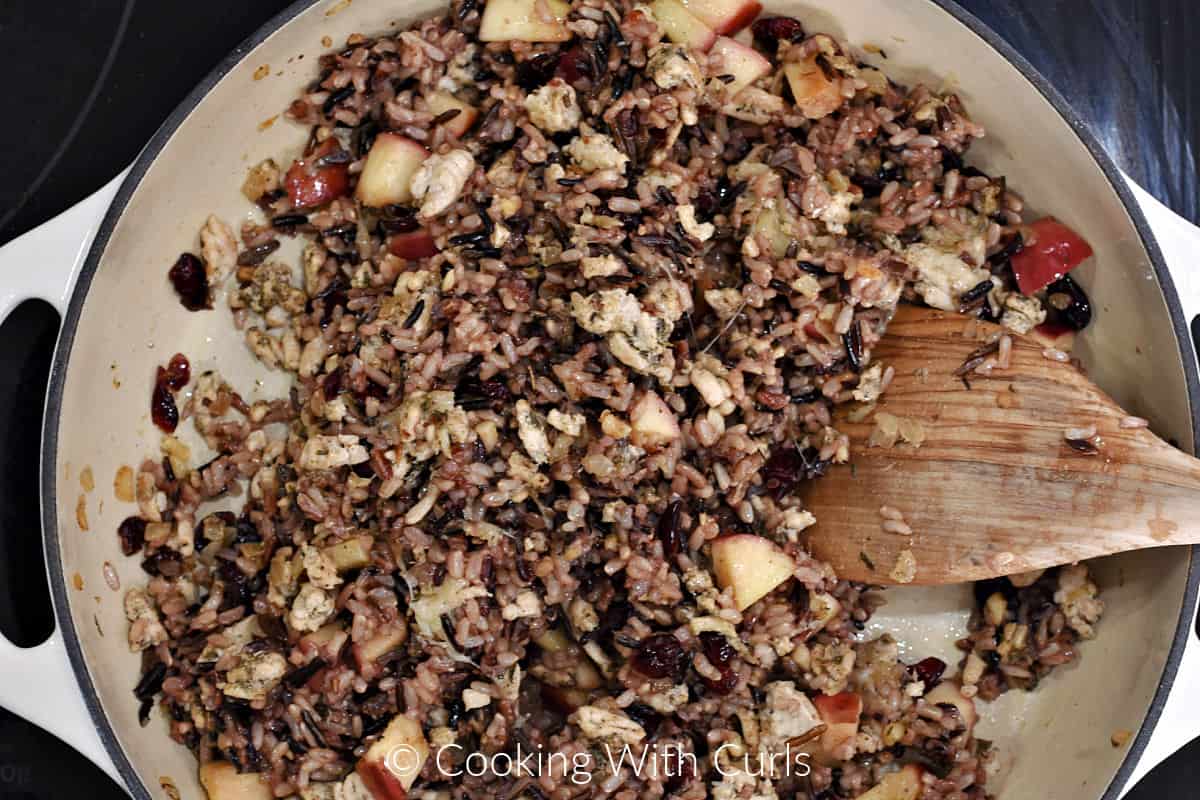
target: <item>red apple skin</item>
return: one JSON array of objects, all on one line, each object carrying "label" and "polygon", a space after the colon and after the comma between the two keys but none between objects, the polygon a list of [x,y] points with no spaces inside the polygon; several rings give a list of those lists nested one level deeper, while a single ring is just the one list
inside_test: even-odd
[{"label": "red apple skin", "polygon": [[682,44],[705,53],[711,48],[717,37],[716,33],[677,0],[657,0],[650,7],[657,19],[659,27],[665,31],[668,38],[677,43]]},{"label": "red apple skin", "polygon": [[823,719],[828,724],[852,723],[857,725],[861,716],[863,705],[861,697],[857,693],[843,692],[835,695],[819,695],[812,701]]},{"label": "red apple skin", "polygon": [[857,735],[863,704],[860,696],[851,692],[844,692],[834,695],[818,695],[812,701],[827,729],[818,740],[815,755],[823,763],[833,763],[839,759],[835,752],[843,748],[846,743],[854,739]]},{"label": "red apple skin", "polygon": [[304,159],[295,161],[285,176],[284,184],[293,207],[300,210],[311,209],[326,205],[333,200],[346,194],[349,188],[349,164],[324,165],[320,167],[314,166],[317,160],[337,150],[340,146],[335,139],[331,138],[325,141],[312,153]]},{"label": "red apple skin", "polygon": [[714,31],[720,35],[730,35],[741,30],[753,22],[760,14],[763,8],[761,4],[757,2],[752,2],[745,5],[740,9],[739,13],[723,25],[718,28]]},{"label": "red apple skin", "polygon": [[762,5],[756,0],[685,0],[684,5],[692,14],[700,19],[719,35],[731,35],[741,30],[758,17],[762,10]]},{"label": "red apple skin", "polygon": [[407,800],[407,793],[397,777],[383,763],[371,763],[360,761],[356,768],[357,773],[368,790],[375,800]]},{"label": "red apple skin", "polygon": [[414,231],[392,235],[388,241],[388,248],[390,253],[401,258],[412,260],[431,257],[440,252],[432,235],[425,228]]},{"label": "red apple skin", "polygon": [[735,81],[728,86],[727,91],[730,97],[734,96],[741,90],[762,76],[770,73],[772,66],[770,62],[758,52],[726,36],[720,36],[715,41],[710,52],[719,54],[722,58],[726,71],[735,76]]}]

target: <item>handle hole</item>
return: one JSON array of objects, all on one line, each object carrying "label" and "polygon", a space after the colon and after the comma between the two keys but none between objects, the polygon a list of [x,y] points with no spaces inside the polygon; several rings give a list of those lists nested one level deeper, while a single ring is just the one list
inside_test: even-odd
[{"label": "handle hole", "polygon": [[41,301],[29,301],[20,305],[0,326],[0,497],[4,498],[0,506],[0,631],[13,643],[23,647],[34,646],[45,640],[55,628],[43,554],[40,513],[40,453],[43,409],[47,383],[59,322],[55,309]]}]

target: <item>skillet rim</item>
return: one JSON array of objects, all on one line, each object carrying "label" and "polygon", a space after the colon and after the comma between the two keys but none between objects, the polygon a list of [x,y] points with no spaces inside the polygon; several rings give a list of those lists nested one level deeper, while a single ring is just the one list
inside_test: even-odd
[{"label": "skillet rim", "polygon": [[[60,556],[57,513],[54,499],[57,493],[56,457],[66,371],[85,298],[113,230],[120,221],[130,198],[173,134],[210,91],[256,47],[320,0],[297,0],[259,28],[232,51],[173,110],[139,154],[113,200],[95,236],[76,282],[55,349],[46,395],[40,461],[43,545],[56,621],[86,706],[104,747],[125,784],[126,791],[137,800],[153,800],[118,740],[112,723],[105,714],[85,659],[79,635],[70,613],[70,595]],[[950,15],[1016,68],[1070,126],[1119,197],[1147,253],[1165,301],[1180,352],[1191,413],[1193,452],[1200,451],[1200,374],[1190,332],[1174,283],[1149,225],[1115,163],[1071,105],[1015,48],[953,0],[925,0]],[[1193,626],[1192,612],[1200,589],[1200,545],[1192,547],[1184,596],[1167,660],[1145,717],[1118,770],[1099,800],[1117,800],[1147,745],[1168,698]]]}]

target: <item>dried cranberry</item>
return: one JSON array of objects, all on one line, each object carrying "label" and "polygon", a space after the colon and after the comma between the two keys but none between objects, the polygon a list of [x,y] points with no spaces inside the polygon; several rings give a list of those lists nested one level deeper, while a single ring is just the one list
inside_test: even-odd
[{"label": "dried cranberry", "polygon": [[632,657],[632,664],[637,671],[651,679],[659,679],[678,675],[683,667],[687,654],[682,645],[674,635],[667,633],[653,634],[642,641]]},{"label": "dried cranberry", "polygon": [[172,391],[178,391],[184,387],[190,379],[190,365],[188,360],[184,355],[177,353],[170,360],[164,374],[163,379],[168,389]]},{"label": "dried cranberry", "polygon": [[677,499],[670,503],[659,519],[656,529],[656,533],[663,544],[664,552],[669,556],[676,556],[684,549],[685,539],[681,526],[681,520],[682,502]]},{"label": "dried cranberry", "polygon": [[946,663],[935,657],[930,657],[908,667],[910,671],[916,679],[924,682],[927,691],[933,688],[940,682],[946,668]]},{"label": "dried cranberry", "polygon": [[801,23],[792,17],[779,17],[761,18],[753,23],[752,32],[755,40],[773,51],[780,41],[798,42],[805,38],[805,32]]},{"label": "dried cranberry", "polygon": [[480,387],[483,395],[495,401],[503,401],[509,399],[510,394],[505,384],[497,379],[481,382]]},{"label": "dried cranberry", "polygon": [[367,378],[364,383],[363,389],[360,391],[356,389],[354,392],[355,397],[361,402],[365,401],[369,396],[378,399],[383,399],[387,397],[387,388],[371,379]]},{"label": "dried cranberry", "polygon": [[159,366],[151,400],[151,414],[152,420],[156,426],[165,432],[174,433],[179,421],[179,412],[169,387],[166,369]]},{"label": "dried cranberry", "polygon": [[825,474],[830,464],[829,460],[821,460],[817,449],[809,447],[802,451],[792,442],[786,442],[773,449],[762,471],[765,486],[776,499],[782,498],[794,490],[802,481],[815,479]]},{"label": "dried cranberry", "polygon": [[698,762],[695,757],[689,758],[685,756],[690,755],[693,748],[691,740],[685,740],[686,744],[684,751],[675,751],[678,753],[682,752],[686,755],[679,760],[672,770],[668,770],[664,790],[669,794],[674,795],[697,779]]},{"label": "dried cranberry", "polygon": [[576,45],[560,55],[556,67],[556,75],[562,78],[568,83],[573,84],[585,77],[590,78],[593,74],[593,68],[592,63],[582,46]]},{"label": "dried cranberry", "polygon": [[713,631],[704,631],[699,636],[701,649],[709,663],[721,673],[720,679],[716,680],[701,676],[702,681],[710,689],[720,694],[726,694],[736,686],[738,677],[731,664],[737,652],[732,645],[724,635]]},{"label": "dried cranberry", "polygon": [[196,256],[190,253],[182,253],[169,271],[168,277],[178,295],[183,306],[190,311],[197,311],[211,308],[208,278],[203,262]]},{"label": "dried cranberry", "polygon": [[559,60],[557,54],[543,52],[518,64],[515,71],[515,78],[517,85],[528,92],[534,91],[548,82],[554,76]]},{"label": "dried cranberry", "polygon": [[118,535],[122,552],[126,556],[131,556],[140,551],[144,545],[144,536],[147,522],[138,517],[128,517],[118,527]]}]

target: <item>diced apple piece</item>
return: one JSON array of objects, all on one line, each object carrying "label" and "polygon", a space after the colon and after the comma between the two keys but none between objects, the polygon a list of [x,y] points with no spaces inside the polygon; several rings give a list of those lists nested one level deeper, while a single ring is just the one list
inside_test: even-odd
[{"label": "diced apple piece", "polygon": [[274,796],[268,783],[262,781],[259,773],[239,773],[232,763],[226,762],[208,762],[199,768],[199,779],[208,796],[208,800],[272,800]]},{"label": "diced apple piece", "polygon": [[785,220],[777,206],[763,209],[758,213],[753,224],[751,233],[758,240],[765,240],[769,245],[774,256],[780,258],[784,257],[794,238],[786,229]]},{"label": "diced apple piece", "polygon": [[684,5],[690,13],[698,18],[718,34],[725,35],[733,34],[750,24],[762,10],[762,5],[756,0],[684,0]]},{"label": "diced apple piece", "polygon": [[404,259],[413,260],[431,257],[439,252],[437,245],[431,233],[426,228],[414,231],[397,234],[390,237],[388,241],[388,250],[394,255]]},{"label": "diced apple piece", "polygon": [[725,86],[726,96],[731,98],[759,78],[770,73],[772,67],[770,62],[760,53],[728,37],[722,36],[716,39],[710,52],[721,57],[723,65],[720,69],[720,75],[733,75],[733,80]]},{"label": "diced apple piece", "polygon": [[317,162],[341,148],[336,138],[331,137],[318,146],[314,152],[304,159],[295,161],[285,175],[284,185],[292,205],[295,209],[310,209],[325,205],[333,200],[346,194],[349,186],[348,164],[329,164],[322,166]]},{"label": "diced apple piece", "polygon": [[702,52],[707,52],[712,46],[717,36],[716,32],[690,12],[677,0],[656,0],[651,5],[651,9],[660,27],[671,41]]},{"label": "diced apple piece", "polygon": [[835,111],[845,100],[837,83],[829,79],[814,56],[803,62],[794,62],[784,65],[784,73],[795,102],[799,110],[809,119],[822,119]]},{"label": "diced apple piece", "polygon": [[354,645],[354,654],[360,670],[369,671],[373,670],[378,659],[399,647],[406,641],[408,632],[407,625],[402,618],[397,621],[367,640]]},{"label": "diced apple piece", "polygon": [[406,800],[408,791],[419,775],[429,755],[429,747],[419,722],[400,714],[392,720],[380,738],[369,748],[356,765],[356,771],[376,800]]},{"label": "diced apple piece", "polygon": [[927,703],[938,705],[947,704],[955,707],[961,720],[965,724],[967,731],[973,730],[978,717],[973,699],[962,695],[959,685],[952,681],[944,681],[930,691],[925,694],[924,698]]},{"label": "diced apple piece", "polygon": [[446,129],[456,137],[461,138],[471,127],[478,115],[476,108],[460,100],[448,92],[440,91],[434,93],[427,98],[427,102],[432,113],[439,116],[449,111],[456,110],[460,112],[440,126]]},{"label": "diced apple piece", "polygon": [[323,626],[316,631],[305,635],[301,640],[304,645],[315,650],[318,656],[331,663],[336,662],[342,648],[349,639],[349,635],[341,623],[330,623]]},{"label": "diced apple piece", "polygon": [[675,413],[655,391],[649,389],[633,406],[630,411],[630,419],[632,428],[631,441],[638,447],[655,447],[665,445],[679,438],[681,434]]},{"label": "diced apple piece", "polygon": [[489,0],[485,7],[479,30],[479,41],[565,42],[571,38],[571,33],[563,23],[570,9],[569,4],[560,0]]},{"label": "diced apple piece", "polygon": [[406,203],[412,200],[411,184],[413,176],[429,154],[423,146],[412,140],[396,134],[384,132],[377,136],[367,157],[357,187],[356,196],[365,205],[373,207]]},{"label": "diced apple piece", "polygon": [[923,769],[915,764],[908,764],[897,772],[890,773],[883,777],[877,785],[867,792],[859,796],[857,800],[917,800],[923,792]]},{"label": "diced apple piece", "polygon": [[835,695],[818,695],[813,699],[813,703],[826,727],[817,743],[814,754],[822,763],[832,763],[848,759],[853,753],[863,706],[861,697],[857,694],[849,692],[843,692]]},{"label": "diced apple piece", "polygon": [[752,534],[733,534],[717,538],[712,545],[712,557],[715,576],[718,584],[723,590],[732,586],[736,608],[740,611],[749,607],[792,576],[795,568],[795,562],[774,543],[768,539]]},{"label": "diced apple piece", "polygon": [[370,554],[373,542],[373,538],[369,536],[358,536],[323,548],[323,553],[333,561],[339,573],[363,568],[370,564],[371,558]]}]

